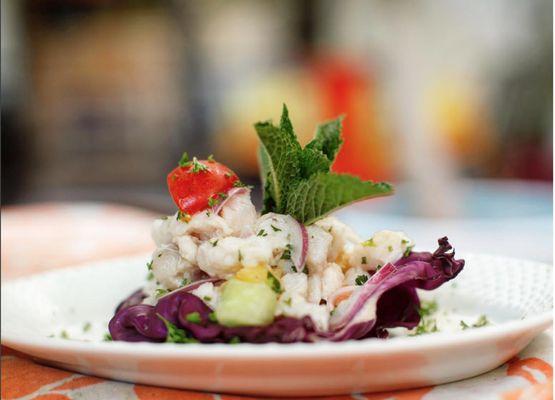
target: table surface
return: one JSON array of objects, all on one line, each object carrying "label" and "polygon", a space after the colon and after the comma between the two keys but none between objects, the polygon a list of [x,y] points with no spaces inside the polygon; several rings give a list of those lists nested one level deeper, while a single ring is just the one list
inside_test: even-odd
[{"label": "table surface", "polygon": [[[143,253],[154,248],[149,236],[151,222],[154,214],[139,209],[111,204],[77,203],[45,203],[32,205],[4,208],[2,214],[1,271],[3,280],[11,279],[47,270],[105,258]],[[185,391],[117,382],[38,365],[24,355],[3,346],[1,360],[1,399],[27,399],[54,400],[79,399],[160,399],[242,399],[246,397]],[[326,397],[326,399],[410,400],[459,399],[500,399],[504,400],[533,399],[545,400],[552,399],[552,329],[536,338],[521,354],[495,370],[474,378],[438,386],[384,393]]]}]

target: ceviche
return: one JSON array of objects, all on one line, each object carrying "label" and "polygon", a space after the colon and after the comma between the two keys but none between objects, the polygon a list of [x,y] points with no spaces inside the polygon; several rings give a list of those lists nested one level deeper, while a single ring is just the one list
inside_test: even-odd
[{"label": "ceviche", "polygon": [[432,290],[457,276],[464,266],[464,260],[457,260],[448,239],[444,237],[438,240],[438,247],[430,252],[414,252],[414,242],[402,232],[383,230],[368,238],[360,238],[351,228],[328,214],[356,201],[393,194],[391,184],[365,181],[353,176],[331,172],[330,168],[342,144],[340,118],[318,126],[314,139],[303,148],[298,142],[285,106],[278,126],[268,121],[254,124],[261,143],[259,153],[261,176],[264,192],[262,213],[257,212],[251,200],[251,188],[244,185],[234,172],[211,157],[201,160],[184,154],[177,166],[167,177],[169,191],[177,207],[176,214],[154,220],[151,234],[157,246],[148,265],[148,283],[120,303],[108,325],[112,340],[189,343],[238,343],[341,341],[374,337],[385,338],[388,334],[387,329],[396,327],[415,328],[421,320],[421,305],[417,289]]}]

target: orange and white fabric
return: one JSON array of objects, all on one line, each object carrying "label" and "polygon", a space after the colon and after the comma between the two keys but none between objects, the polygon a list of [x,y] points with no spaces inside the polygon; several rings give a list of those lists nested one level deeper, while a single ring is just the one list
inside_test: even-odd
[{"label": "orange and white fabric", "polygon": [[[3,208],[2,215],[1,273],[3,281],[51,269],[104,258],[144,253],[154,248],[149,236],[151,220],[156,214],[128,207],[109,204],[62,204],[51,203],[45,204]],[[114,399],[161,400],[223,400],[254,399],[250,397],[205,393],[148,386],[113,381],[43,366],[32,361],[26,355],[2,346],[1,359],[1,400],[67,400],[71,399],[94,400]],[[553,385],[552,350],[552,329],[538,336],[521,354],[495,370],[474,378],[448,384],[422,388],[389,392],[326,397],[324,399],[379,400],[449,400],[472,399],[519,400],[552,400]]]}]

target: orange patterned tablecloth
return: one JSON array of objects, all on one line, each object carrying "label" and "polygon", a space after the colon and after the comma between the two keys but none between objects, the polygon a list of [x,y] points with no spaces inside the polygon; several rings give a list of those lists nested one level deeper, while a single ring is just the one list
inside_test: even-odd
[{"label": "orange patterned tablecloth", "polygon": [[[128,207],[106,204],[51,204],[45,204],[4,208],[2,212],[1,273],[4,280],[87,261],[146,252],[154,247],[149,238],[150,224],[154,214]],[[1,399],[50,400],[89,399],[93,400],[116,399],[164,400],[229,399],[247,399],[247,397],[211,394],[154,387],[112,381],[43,366],[35,363],[24,355],[2,346],[1,365]],[[326,399],[409,400],[436,400],[483,399],[516,400],[524,399],[545,400],[552,399],[552,330],[541,335],[517,357],[495,370],[475,378],[439,386],[385,393],[327,397]]]}]

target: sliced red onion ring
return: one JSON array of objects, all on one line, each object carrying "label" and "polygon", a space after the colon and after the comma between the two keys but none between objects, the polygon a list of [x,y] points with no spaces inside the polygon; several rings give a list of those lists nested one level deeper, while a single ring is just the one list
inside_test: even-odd
[{"label": "sliced red onion ring", "polygon": [[196,289],[202,285],[206,283],[213,283],[215,284],[223,281],[223,279],[219,278],[207,278],[205,279],[199,280],[194,282],[167,293],[160,297],[159,299],[181,291],[188,292],[192,291]]},{"label": "sliced red onion ring", "polygon": [[291,252],[291,258],[298,272],[301,272],[305,264],[308,251],[309,240],[307,231],[304,225],[299,222],[290,216],[286,216],[292,221],[290,222],[291,226],[291,239],[293,243],[293,248]]},{"label": "sliced red onion ring", "polygon": [[213,207],[212,208],[212,212],[216,214],[220,214],[219,213],[227,202],[233,197],[238,195],[243,194],[250,192],[250,191],[251,190],[246,187],[234,187],[227,192],[227,197],[221,201]]}]

